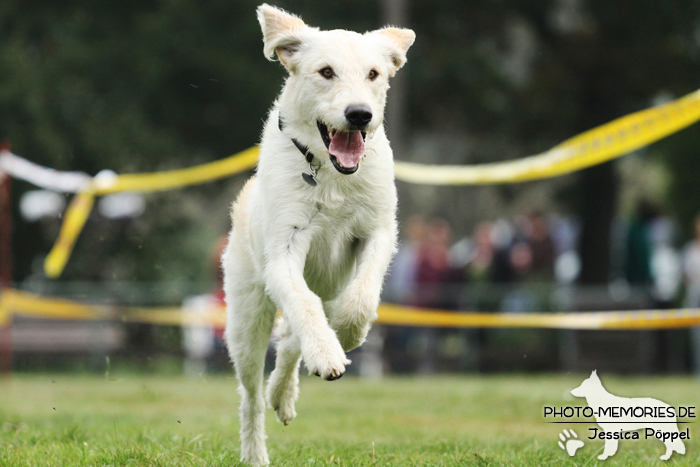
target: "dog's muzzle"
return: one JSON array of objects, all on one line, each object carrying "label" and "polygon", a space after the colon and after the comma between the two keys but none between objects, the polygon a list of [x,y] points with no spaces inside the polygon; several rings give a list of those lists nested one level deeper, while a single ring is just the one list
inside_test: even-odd
[{"label": "dog's muzzle", "polygon": [[373,115],[368,110],[362,109],[356,112],[347,111],[354,106],[350,106],[346,111],[346,117],[350,125],[348,130],[342,130],[328,129],[327,125],[317,120],[317,125],[323,141],[329,152],[331,162],[338,172],[347,175],[355,173],[358,170],[361,160],[365,154],[365,145],[366,133],[364,130],[371,119]]}]

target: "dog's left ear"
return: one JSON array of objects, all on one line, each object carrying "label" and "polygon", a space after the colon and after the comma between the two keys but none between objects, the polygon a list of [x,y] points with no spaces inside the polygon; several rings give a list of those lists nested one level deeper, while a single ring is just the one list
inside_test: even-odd
[{"label": "dog's left ear", "polygon": [[408,50],[415,41],[415,34],[411,29],[387,27],[382,29],[371,32],[382,38],[387,48],[387,52],[390,60],[389,75],[392,78],[395,74],[407,61],[406,54]]},{"label": "dog's left ear", "polygon": [[280,61],[288,71],[292,72],[295,68],[295,60],[303,41],[305,35],[316,28],[309,28],[300,18],[275,7],[265,4],[261,4],[257,9],[257,17],[263,33],[264,53],[267,59],[272,61],[276,53]]}]

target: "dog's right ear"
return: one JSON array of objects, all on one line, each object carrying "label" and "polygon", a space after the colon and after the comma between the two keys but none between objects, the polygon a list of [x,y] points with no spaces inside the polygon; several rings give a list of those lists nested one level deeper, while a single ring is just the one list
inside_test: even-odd
[{"label": "dog's right ear", "polygon": [[302,43],[304,35],[311,30],[301,19],[280,9],[271,6],[267,4],[262,4],[257,9],[257,17],[262,29],[264,46],[264,53],[267,59],[272,61],[276,52],[280,61],[288,71],[292,72],[295,68],[295,57],[298,53]]},{"label": "dog's right ear", "polygon": [[407,61],[406,56],[407,51],[415,41],[415,33],[410,29],[391,27],[387,27],[374,31],[368,34],[378,34],[387,45],[388,55],[391,64],[389,68],[389,77],[393,77],[396,73]]}]

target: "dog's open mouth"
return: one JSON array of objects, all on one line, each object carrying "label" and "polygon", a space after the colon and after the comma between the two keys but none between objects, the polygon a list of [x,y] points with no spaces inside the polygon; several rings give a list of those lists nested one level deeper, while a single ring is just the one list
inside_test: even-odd
[{"label": "dog's open mouth", "polygon": [[336,169],[341,173],[347,175],[356,172],[359,167],[360,162],[365,153],[365,144],[366,132],[358,130],[349,131],[329,130],[327,126],[318,120],[317,125],[323,141],[329,151],[331,161]]}]

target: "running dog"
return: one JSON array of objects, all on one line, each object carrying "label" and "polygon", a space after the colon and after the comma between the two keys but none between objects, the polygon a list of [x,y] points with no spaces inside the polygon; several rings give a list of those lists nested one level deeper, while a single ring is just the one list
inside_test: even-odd
[{"label": "running dog", "polygon": [[416,37],[412,30],[389,27],[362,34],[343,30],[323,31],[306,25],[300,18],[263,3],[256,11],[263,32],[264,54],[271,61],[276,56],[289,74],[264,126],[256,175],[244,187],[232,209],[233,227],[222,259],[227,309],[226,342],[237,373],[241,398],[241,460],[256,466],[270,463],[265,445],[263,379],[264,360],[278,308],[283,313],[275,331],[278,338],[276,364],[266,388],[266,400],[285,426],[295,417],[295,402],[298,396],[298,373],[301,358],[309,372],[329,381],[342,377],[349,362],[346,352],[362,344],[376,315],[383,279],[396,248],[397,231],[396,214],[397,201],[392,152],[382,125],[389,80],[406,62],[406,53]]}]

